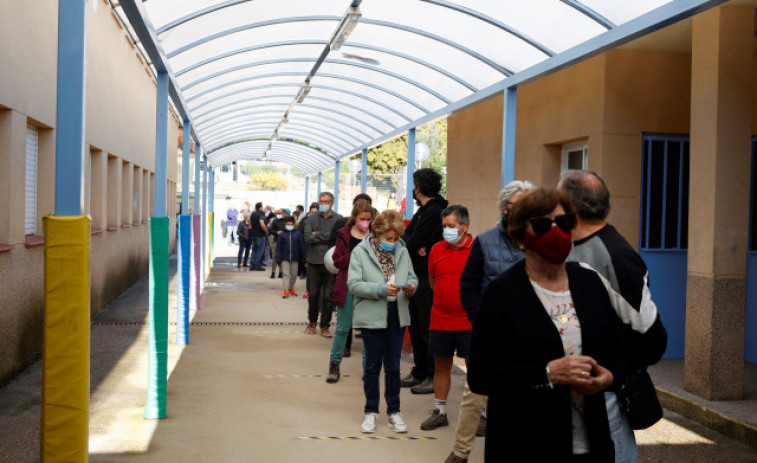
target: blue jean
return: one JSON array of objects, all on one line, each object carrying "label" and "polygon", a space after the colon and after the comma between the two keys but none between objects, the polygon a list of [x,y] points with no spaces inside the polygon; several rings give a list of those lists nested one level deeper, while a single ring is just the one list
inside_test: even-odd
[{"label": "blue jean", "polygon": [[364,413],[379,413],[380,394],[379,377],[383,362],[385,377],[385,398],[387,406],[387,413],[392,414],[400,411],[400,360],[405,328],[399,325],[397,302],[387,302],[387,329],[362,329],[362,333],[366,359],[365,364],[364,394],[366,399]]},{"label": "blue jean", "polygon": [[251,263],[250,267],[254,269],[255,268],[262,267],[262,261],[264,248],[266,240],[266,236],[259,236],[257,237],[252,237],[251,240],[252,244]]},{"label": "blue jean", "polygon": [[239,241],[238,264],[238,266],[244,263],[245,267],[248,263],[248,257],[250,252],[250,248],[251,242],[247,240],[241,239]]},{"label": "blue jean", "polygon": [[[351,344],[351,331],[354,309],[354,297],[348,290],[344,306],[342,307],[337,306],[337,320],[336,327],[332,343],[332,347],[330,357],[330,362],[337,363],[341,363],[344,353],[345,347]],[[363,366],[365,366],[365,348],[363,348]]]},{"label": "blue jean", "polygon": [[638,450],[634,434],[625,415],[621,410],[618,404],[615,392],[607,390],[604,394],[611,436],[615,447],[615,463],[636,463],[638,460]]}]

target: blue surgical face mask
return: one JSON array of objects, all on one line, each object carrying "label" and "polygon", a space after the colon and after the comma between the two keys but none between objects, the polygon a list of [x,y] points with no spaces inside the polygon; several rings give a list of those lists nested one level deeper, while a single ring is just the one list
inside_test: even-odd
[{"label": "blue surgical face mask", "polygon": [[380,244],[380,246],[384,251],[388,252],[392,252],[395,250],[396,246],[397,243],[391,243],[382,240]]},{"label": "blue surgical face mask", "polygon": [[294,226],[292,225],[285,225],[286,230],[288,231],[292,231],[294,230]]},{"label": "blue surgical face mask", "polygon": [[324,214],[329,212],[330,210],[330,205],[319,205],[319,212]]},{"label": "blue surgical face mask", "polygon": [[445,227],[443,230],[443,239],[451,245],[453,245],[459,241],[460,237],[458,233],[459,229],[457,228],[449,228]]}]

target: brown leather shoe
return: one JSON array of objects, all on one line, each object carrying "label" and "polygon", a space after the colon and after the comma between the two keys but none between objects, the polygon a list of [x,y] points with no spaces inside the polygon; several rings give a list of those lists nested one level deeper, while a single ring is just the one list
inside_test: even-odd
[{"label": "brown leather shoe", "polygon": [[329,330],[329,327],[325,326],[324,326],[322,327],[321,328],[320,335],[328,338],[332,337],[332,335]]},{"label": "brown leather shoe", "polygon": [[469,459],[461,457],[460,457],[454,454],[455,453],[450,453],[450,454],[447,458],[444,463],[467,463]]},{"label": "brown leather shoe", "polygon": [[304,332],[306,333],[304,334],[316,334],[316,328],[317,324],[314,322],[310,322],[306,328]]}]

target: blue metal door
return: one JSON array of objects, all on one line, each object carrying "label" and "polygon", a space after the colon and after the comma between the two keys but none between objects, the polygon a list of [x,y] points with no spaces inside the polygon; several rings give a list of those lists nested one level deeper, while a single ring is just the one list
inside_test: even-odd
[{"label": "blue metal door", "polygon": [[686,308],[687,259],[689,176],[689,135],[667,135],[645,134],[643,138],[642,163],[640,238],[640,254],[647,264],[650,275],[650,287],[653,299],[657,305],[662,321],[668,332],[668,347],[663,359],[678,360],[684,359]]},{"label": "blue metal door", "polygon": [[757,363],[757,221],[757,137],[753,137],[752,144],[752,155],[751,170],[752,174],[750,196],[750,218],[749,241],[749,250],[747,254],[747,289],[746,312],[745,353],[744,358],[746,362]]}]

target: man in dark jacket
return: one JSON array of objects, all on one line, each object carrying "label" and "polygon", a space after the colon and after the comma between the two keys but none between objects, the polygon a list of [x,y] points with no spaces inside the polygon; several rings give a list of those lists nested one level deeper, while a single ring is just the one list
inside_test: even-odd
[{"label": "man in dark jacket", "polygon": [[[461,301],[470,321],[474,322],[482,293],[495,278],[523,258],[523,254],[511,240],[507,231],[507,219],[510,209],[524,193],[535,187],[530,182],[517,180],[507,184],[498,194],[498,207],[501,217],[497,226],[479,235],[474,241],[460,280],[460,293]],[[486,419],[481,413],[487,402],[487,396],[473,393],[466,382],[461,402],[457,429],[452,453],[448,457],[445,463],[465,463],[474,446],[476,436],[484,437],[485,433]]]},{"label": "man in dark jacket", "polygon": [[269,233],[265,224],[265,214],[262,209],[262,202],[255,203],[255,210],[251,216],[251,230],[250,234],[252,246],[252,258],[250,268],[253,271],[264,271],[265,269],[263,262],[263,255],[265,247],[266,238]]},{"label": "man in dark jacket", "polygon": [[[625,336],[632,351],[631,372],[640,370],[659,361],[666,349],[667,335],[650,295],[647,268],[641,257],[614,227],[606,222],[610,209],[610,193],[604,181],[596,173],[585,170],[569,170],[561,176],[558,188],[570,194],[576,208],[577,223],[572,232],[573,247],[567,260],[586,263],[608,280],[613,290],[618,293],[639,313],[638,322],[624,325]],[[613,406],[617,399],[614,391],[605,391],[611,433],[616,452],[616,461],[635,461],[637,457],[637,448],[633,432],[624,416],[616,416],[612,411],[618,410],[618,406]]]},{"label": "man in dark jacket", "polygon": [[[285,230],[286,222],[289,216],[289,209],[282,209],[284,208],[276,210],[275,218],[270,220],[268,227],[270,235],[272,238],[272,269],[270,278],[276,278],[277,262],[276,255],[279,235],[281,235]],[[279,268],[278,278],[283,278],[282,270]]]},{"label": "man in dark jacket", "polygon": [[431,310],[433,303],[433,293],[428,281],[428,256],[433,245],[443,239],[441,213],[448,205],[448,201],[439,195],[442,177],[439,173],[430,168],[422,168],[413,173],[413,198],[420,206],[406,229],[403,237],[410,255],[414,270],[419,280],[414,296],[410,298],[409,307],[411,322],[409,329],[413,347],[414,367],[410,374],[401,379],[401,387],[411,387],[411,392],[418,394],[433,394],[434,361],[429,352],[429,331]]}]

